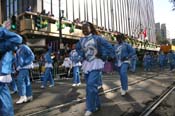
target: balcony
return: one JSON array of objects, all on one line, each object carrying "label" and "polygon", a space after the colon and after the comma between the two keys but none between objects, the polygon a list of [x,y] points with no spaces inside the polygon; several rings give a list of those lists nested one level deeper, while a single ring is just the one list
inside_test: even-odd
[{"label": "balcony", "polygon": [[[40,29],[38,29],[35,25],[35,20],[34,20],[39,14],[31,12],[24,12],[18,16],[18,20],[20,25],[19,28],[19,33],[23,35],[24,34],[28,34],[44,36],[50,36],[59,37],[59,30],[57,25],[58,19],[57,19],[53,17],[43,15],[39,15],[43,18],[41,19],[47,20],[48,24],[47,27]],[[80,23],[74,23],[70,21],[66,20],[62,20],[62,25],[66,25],[62,28],[62,38],[72,39],[79,40],[83,35],[81,29],[82,24]],[[144,49],[148,50],[159,51],[160,47],[160,46],[153,43],[149,43],[148,41],[143,41],[131,38],[128,38],[126,41],[132,45],[134,47],[140,49]],[[98,26],[98,30],[103,37],[107,39],[107,41],[111,42],[111,43],[115,44],[115,42],[114,35],[117,33],[111,32],[110,32],[103,30],[99,27]],[[71,26],[73,23],[75,27],[73,32],[70,32]]]}]

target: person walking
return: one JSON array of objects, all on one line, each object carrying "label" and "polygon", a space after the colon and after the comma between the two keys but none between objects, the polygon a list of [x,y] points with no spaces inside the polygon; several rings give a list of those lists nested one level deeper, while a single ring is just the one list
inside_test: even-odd
[{"label": "person walking", "polygon": [[12,79],[11,83],[9,85],[11,90],[10,93],[13,94],[18,92],[16,81],[16,72],[15,63],[16,55],[14,51],[14,56],[12,66],[12,74],[11,72]]},{"label": "person walking", "polygon": [[41,88],[45,88],[47,85],[47,81],[51,82],[50,83],[49,87],[53,87],[54,85],[54,80],[52,74],[53,64],[52,66],[53,61],[51,57],[52,48],[49,46],[47,51],[45,55],[44,54],[45,66],[45,70],[43,79],[42,83]]},{"label": "person walking", "polygon": [[167,55],[169,65],[170,69],[171,72],[174,68],[175,66],[175,55],[171,49]]},{"label": "person walking", "polygon": [[77,60],[78,58],[76,57],[79,57],[77,52],[75,48],[75,44],[73,44],[72,47],[72,49],[70,53],[70,59],[72,62],[72,66],[71,66],[73,69],[73,85],[71,86],[80,86],[81,85],[80,74],[80,70],[79,69],[81,65],[81,62]]},{"label": "person walking", "polygon": [[158,57],[158,61],[160,69],[161,72],[164,68],[165,66],[165,55],[162,50],[161,52],[160,50]]},{"label": "person walking", "polygon": [[93,24],[89,22],[84,22],[82,26],[82,31],[85,36],[81,38],[80,39],[79,41],[76,45],[76,50],[79,56],[78,59],[79,59],[84,62],[82,62],[82,68],[84,75],[86,83],[86,109],[85,116],[89,116],[93,114],[92,113],[98,110],[101,106],[100,99],[98,93],[99,93],[98,86],[100,81],[102,69],[104,68],[104,64],[103,60],[106,60],[106,56],[113,57],[114,57],[113,52],[114,54],[113,47],[106,39],[105,39],[98,35],[98,33],[95,28]]},{"label": "person walking", "polygon": [[14,112],[12,99],[10,94],[9,89],[7,84],[8,84],[12,81],[11,74],[13,70],[12,69],[13,60],[14,56],[13,57],[13,52],[16,51],[18,45],[22,43],[22,37],[15,33],[11,32],[6,29],[2,27],[0,27],[0,116],[14,116]]},{"label": "person walking", "polygon": [[16,103],[17,104],[21,104],[28,101],[32,101],[33,100],[31,84],[30,79],[29,72],[30,74],[29,70],[33,68],[34,54],[30,48],[26,44],[26,39],[23,35],[23,42],[19,47],[16,53],[16,65],[18,73],[17,80],[17,82],[18,90],[20,98]]},{"label": "person walking", "polygon": [[120,34],[116,36],[117,44],[116,43],[114,47],[115,53],[115,65],[118,72],[119,72],[121,85],[122,89],[121,87],[121,94],[122,96],[125,95],[128,89],[128,80],[127,71],[129,66],[130,60],[130,58],[134,55],[134,51],[131,45],[130,45],[123,40],[125,40],[125,36],[122,34]]},{"label": "person walking", "polygon": [[130,71],[134,73],[136,72],[136,66],[138,58],[137,55],[135,48],[134,51],[134,55],[131,56],[130,61]]},{"label": "person walking", "polygon": [[146,52],[143,58],[144,70],[145,71],[151,71],[151,63],[152,59],[150,53],[148,52]]}]

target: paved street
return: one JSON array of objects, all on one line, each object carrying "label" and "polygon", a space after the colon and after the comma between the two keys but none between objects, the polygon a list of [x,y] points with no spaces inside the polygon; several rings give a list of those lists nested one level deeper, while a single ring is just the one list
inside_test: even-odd
[{"label": "paved street", "polygon": [[[116,90],[107,93],[103,95],[101,95],[102,107],[100,111],[93,114],[96,116],[112,116],[129,115],[127,116],[135,115],[139,112],[151,101],[168,87],[174,81],[173,76],[175,74],[166,70],[162,72],[155,71],[151,72],[144,72],[140,70],[135,74],[129,73],[129,82],[130,84],[128,93],[124,98],[120,94],[119,88],[120,84],[119,77],[117,73],[112,74],[104,74],[103,79],[103,86],[104,92],[112,88],[116,88]],[[16,100],[17,102],[18,97],[17,95],[13,95],[14,100],[15,116],[21,116],[37,112],[41,110],[44,110],[48,108],[56,109],[52,111],[46,111],[40,114],[36,114],[34,115],[49,116],[83,116],[85,109],[85,102],[81,101],[81,99],[85,98],[85,86],[84,81],[82,76],[82,85],[78,87],[72,87],[72,79],[67,80],[63,80],[57,79],[54,87],[52,88],[40,89],[40,82],[36,81],[32,83],[34,100],[32,102],[26,103],[19,105],[15,105]],[[70,105],[64,106],[67,102]],[[81,103],[77,103],[79,99]],[[64,104],[63,107],[59,105]],[[76,100],[76,102],[71,102]],[[138,81],[143,80],[145,81]],[[54,107],[57,106],[58,108]]]}]

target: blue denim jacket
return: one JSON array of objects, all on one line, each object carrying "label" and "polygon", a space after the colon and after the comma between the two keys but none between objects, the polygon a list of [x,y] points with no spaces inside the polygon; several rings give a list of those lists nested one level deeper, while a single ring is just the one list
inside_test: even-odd
[{"label": "blue denim jacket", "polygon": [[168,53],[167,58],[168,56],[168,60],[170,64],[175,64],[175,54],[173,53]]},{"label": "blue denim jacket", "polygon": [[44,56],[45,62],[49,63],[53,63],[53,60],[51,58],[51,48],[49,48],[49,49],[45,55]]},{"label": "blue denim jacket", "polygon": [[22,46],[21,44],[17,52],[16,53],[16,63],[17,67],[20,66],[22,68],[33,63],[34,59],[34,55],[32,51],[27,45],[23,44]]},{"label": "blue denim jacket", "polygon": [[76,45],[76,49],[77,53],[81,56],[78,58],[87,59],[85,60],[90,61],[97,57],[101,58],[101,59],[105,60],[108,56],[114,58],[115,54],[114,56],[114,50],[112,45],[106,40],[100,36],[96,35],[90,35],[85,37],[84,37],[80,39],[80,40]]},{"label": "blue denim jacket", "polygon": [[22,37],[15,33],[11,32],[4,28],[0,27],[0,55],[1,53],[0,62],[0,75],[4,75],[11,74],[12,70],[12,64],[14,56],[13,55],[13,51],[16,50],[18,45],[22,43]]},{"label": "blue denim jacket", "polygon": [[122,63],[126,63],[124,62],[127,61],[134,55],[134,48],[133,50],[132,46],[125,42],[120,43],[122,44],[116,44],[114,47],[115,52],[115,56],[116,60],[115,61],[115,65],[120,66],[121,66]]}]

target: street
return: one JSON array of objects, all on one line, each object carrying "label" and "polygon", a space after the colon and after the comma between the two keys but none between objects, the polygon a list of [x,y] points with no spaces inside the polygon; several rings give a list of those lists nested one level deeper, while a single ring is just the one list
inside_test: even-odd
[{"label": "street", "polygon": [[[167,70],[160,72],[156,70],[149,72],[144,72],[140,69],[138,72],[133,74],[129,72],[128,76],[129,82],[129,91],[123,98],[120,94],[120,85],[119,76],[117,73],[111,74],[104,74],[103,79],[103,92],[101,92],[101,98],[102,106],[100,110],[93,115],[98,116],[119,116],[123,115],[132,116],[139,114],[147,104],[151,101],[157,96],[161,94],[168,86],[174,82],[173,73]],[[85,111],[85,84],[82,76],[82,85],[78,87],[72,87],[72,79],[67,80],[55,79],[55,87],[51,88],[41,89],[40,86],[40,81],[35,81],[32,83],[34,100],[32,102],[26,103],[20,105],[16,105],[15,103],[19,97],[17,95],[13,95],[14,103],[15,115],[18,116],[28,115],[43,116],[83,116]]]}]

